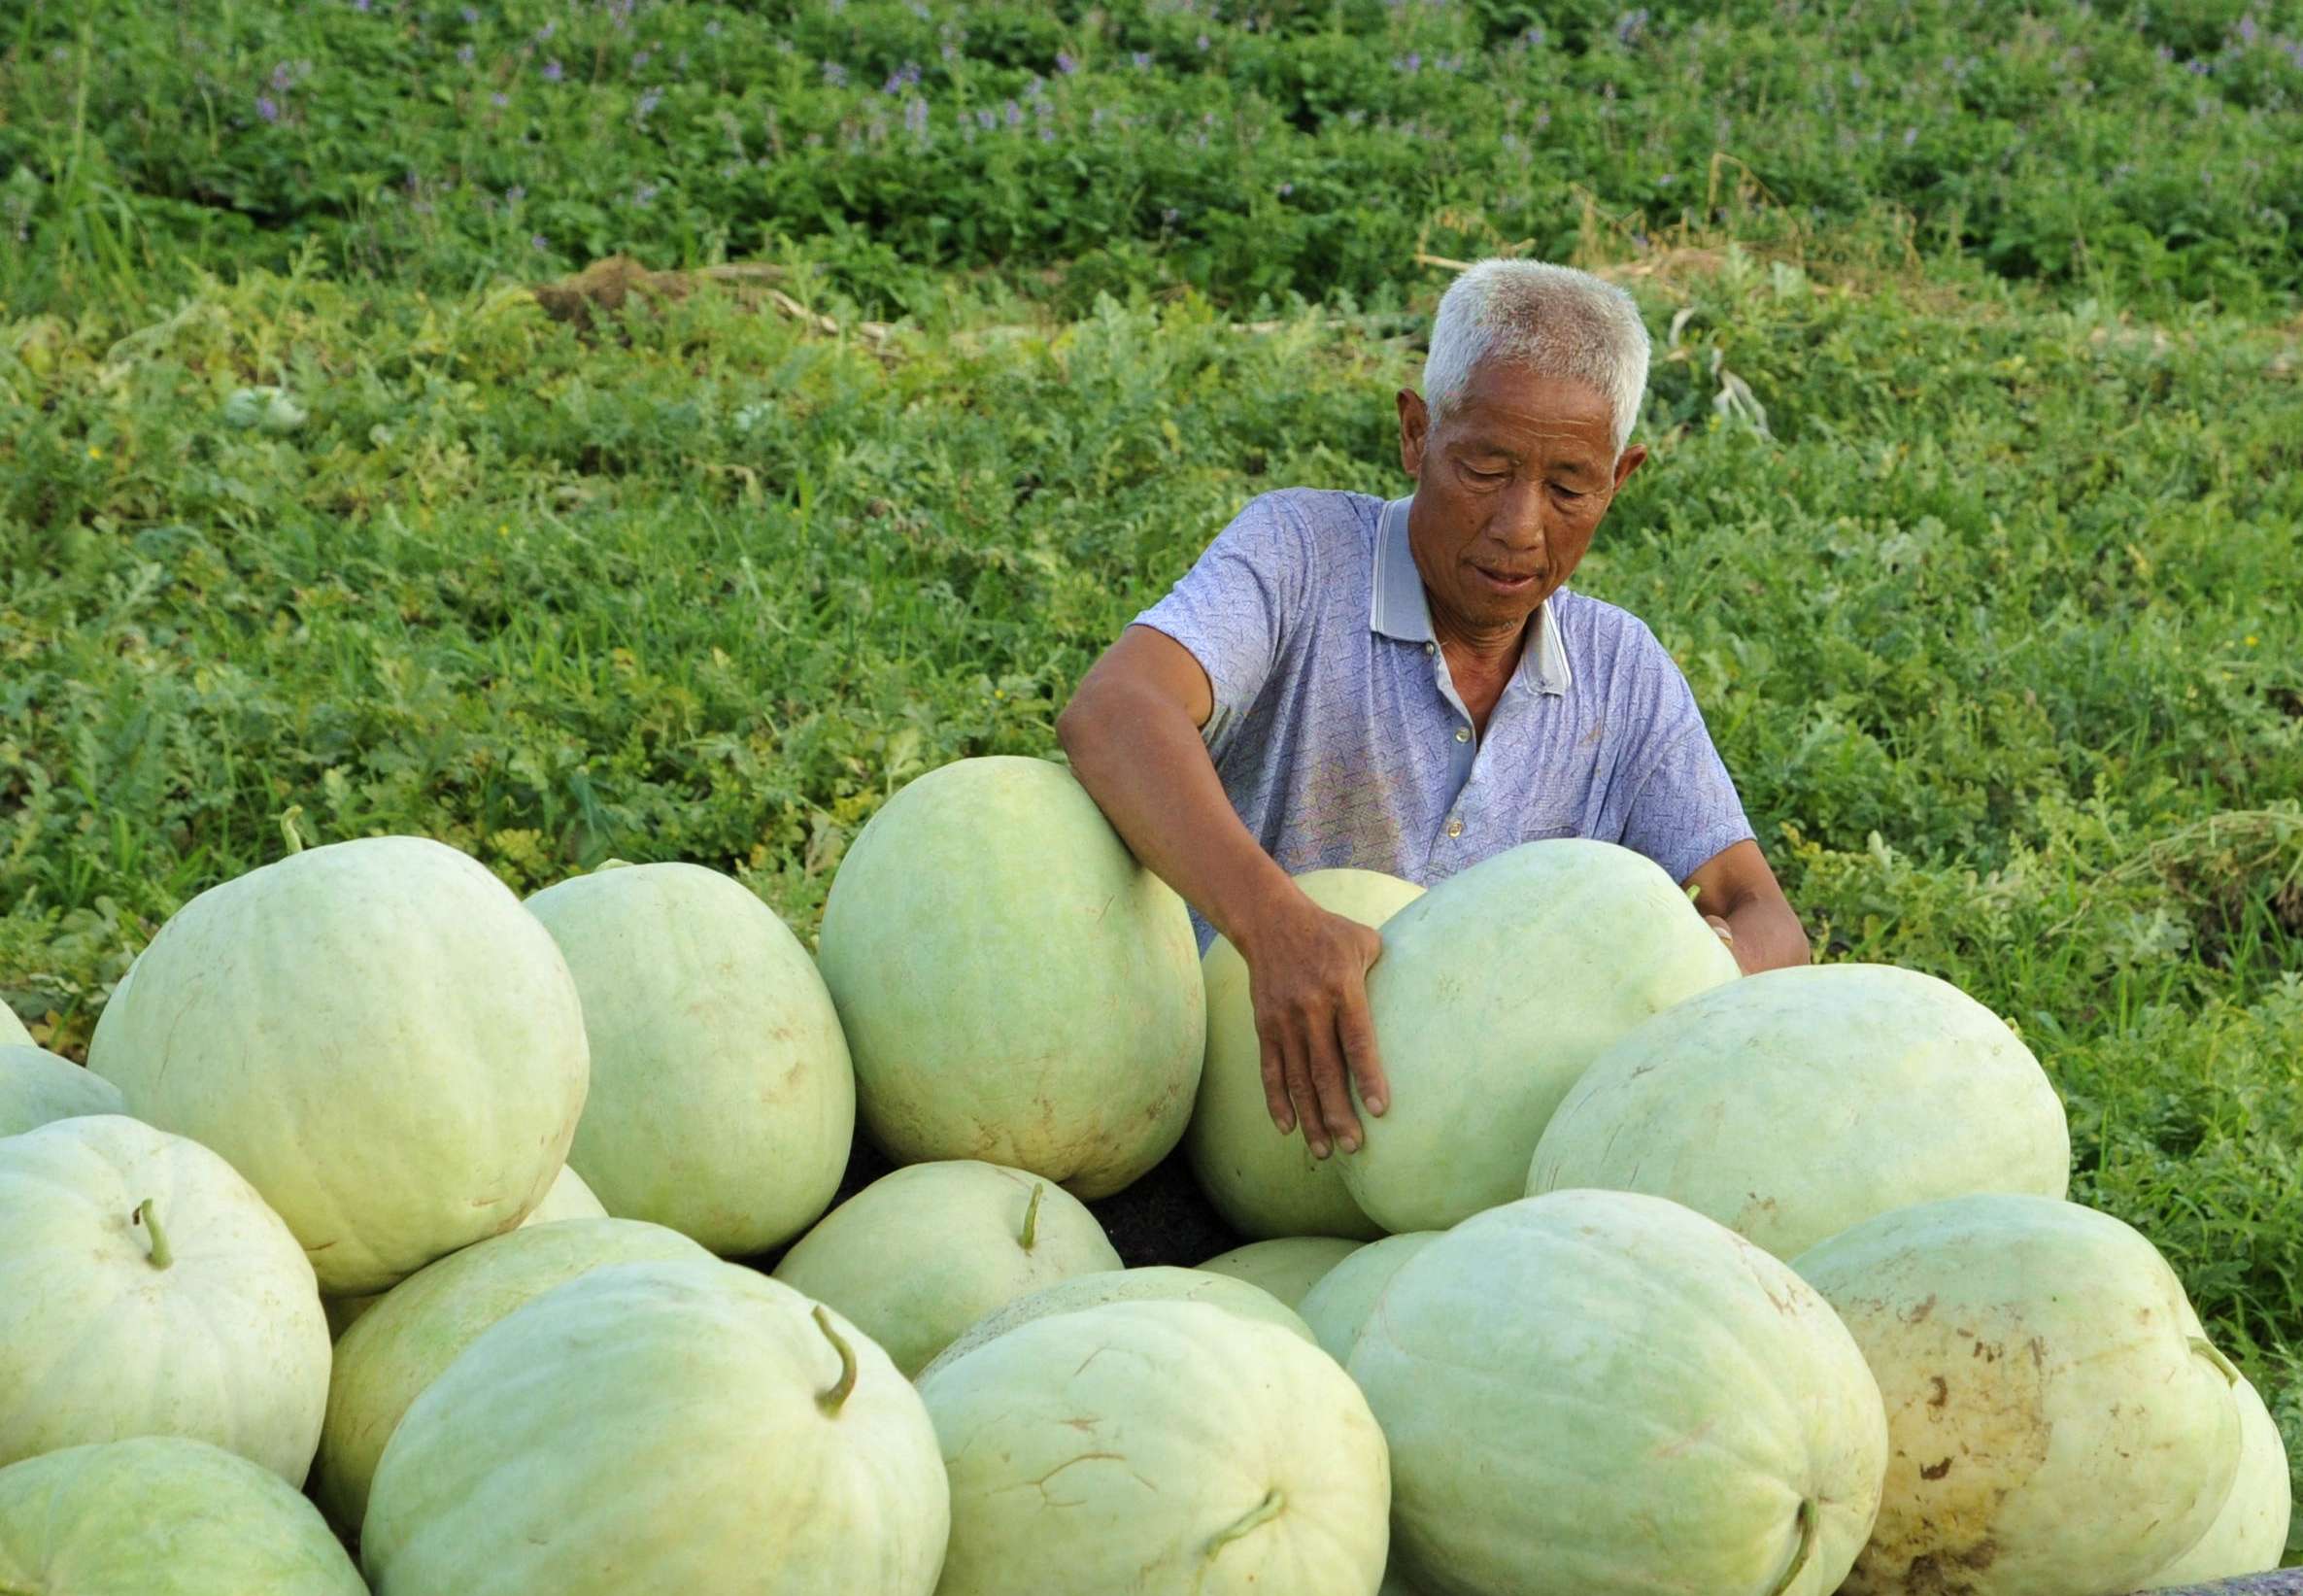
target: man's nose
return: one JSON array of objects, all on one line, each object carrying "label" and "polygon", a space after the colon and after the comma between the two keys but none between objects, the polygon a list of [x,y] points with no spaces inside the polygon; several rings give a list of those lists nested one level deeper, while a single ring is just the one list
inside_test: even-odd
[{"label": "man's nose", "polygon": [[1503,498],[1490,525],[1490,533],[1498,542],[1517,555],[1542,556],[1547,553],[1549,538],[1548,510],[1540,487],[1515,485]]}]

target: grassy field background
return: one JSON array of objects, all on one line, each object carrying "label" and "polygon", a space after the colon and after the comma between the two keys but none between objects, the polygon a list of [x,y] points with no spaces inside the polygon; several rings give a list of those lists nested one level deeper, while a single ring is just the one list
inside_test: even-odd
[{"label": "grassy field background", "polygon": [[[1053,716],[1094,653],[1255,492],[1294,483],[1401,492],[1389,414],[1451,259],[1503,249],[1604,268],[1641,297],[1658,345],[1643,436],[1656,455],[1613,513],[1577,585],[1643,614],[1687,669],[1769,852],[1826,957],[1891,960],[1954,979],[2021,1027],[2070,1105],[2081,1197],[2137,1223],[2162,1247],[2303,1448],[2303,44],[2249,6],[1981,5],[1189,4],[440,5],[331,0],[311,7],[30,8],[0,40],[0,993],[49,1044],[79,1054],[109,988],[167,913],[207,885],[279,855],[284,812],[313,840],[413,830],[466,847],[524,892],[609,857],[693,859],[736,871],[807,934],[847,839],[905,779],[962,755],[1051,752]],[[660,268],[762,260],[774,274],[566,323],[525,289],[616,250]]]}]

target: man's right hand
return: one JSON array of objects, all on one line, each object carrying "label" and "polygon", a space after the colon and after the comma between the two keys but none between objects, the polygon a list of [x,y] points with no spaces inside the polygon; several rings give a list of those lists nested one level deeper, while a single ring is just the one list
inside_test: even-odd
[{"label": "man's right hand", "polygon": [[1301,1126],[1311,1152],[1324,1160],[1335,1145],[1355,1153],[1364,1138],[1351,1100],[1352,1083],[1372,1114],[1382,1115],[1389,1096],[1377,1054],[1365,979],[1383,947],[1378,933],[1357,921],[1323,910],[1293,885],[1243,931],[1236,944],[1247,965],[1268,1107],[1282,1136]]}]

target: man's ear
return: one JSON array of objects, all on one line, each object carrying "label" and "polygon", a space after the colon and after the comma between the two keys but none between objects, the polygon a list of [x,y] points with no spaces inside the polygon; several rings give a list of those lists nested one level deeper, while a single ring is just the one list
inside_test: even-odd
[{"label": "man's ear", "polygon": [[1430,416],[1423,399],[1412,391],[1402,389],[1396,397],[1400,423],[1401,457],[1403,468],[1407,476],[1419,479],[1423,458],[1430,428]]},{"label": "man's ear", "polygon": [[1611,492],[1619,492],[1625,482],[1648,456],[1648,451],[1643,446],[1635,445],[1620,455],[1615,464]]}]

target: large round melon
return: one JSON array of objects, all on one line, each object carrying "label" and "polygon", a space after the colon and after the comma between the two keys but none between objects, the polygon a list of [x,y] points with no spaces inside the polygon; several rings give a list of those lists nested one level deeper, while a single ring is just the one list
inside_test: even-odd
[{"label": "large round melon", "polygon": [[544,1194],[561,1164],[584,1101],[588,1072],[582,1010],[573,981],[551,936],[491,873],[462,854],[434,841],[401,835],[340,843],[299,853],[200,894],[166,923],[103,1010],[90,1046],[90,1067],[119,1086],[131,1114],[212,1146],[246,1176],[297,1236],[328,1295],[349,1296],[380,1290],[446,1252],[515,1226]]},{"label": "large round melon", "polygon": [[2029,1195],[1977,1194],[1902,1208],[1860,1223],[1799,1256],[1795,1268],[1832,1303],[1862,1347],[1884,1396],[1893,1448],[1878,1525],[1846,1588],[1854,1596],[1936,1587],[2019,1596],[2136,1589],[2208,1532],[2236,1477],[2243,1440],[2230,1365],[2197,1335],[2182,1286],[2149,1241],[2118,1220],[2076,1205]]},{"label": "large round melon", "polygon": [[703,1592],[772,1591],[781,1596],[930,1596],[950,1525],[948,1497],[933,1432],[917,1393],[870,1340],[836,1313],[744,1267],[698,1260],[603,1267],[538,1298],[485,1332],[410,1409],[381,1459],[362,1534],[362,1560],[378,1596],[689,1596]]},{"label": "large round melon", "polygon": [[1373,1596],[1384,1572],[1389,1486],[1384,1441],[1364,1399],[1337,1365],[1290,1330],[1200,1302],[1144,1301],[1112,1304],[1039,1319],[981,1345],[921,1383],[951,1478],[952,1543],[938,1596],[1011,1596],[1018,1592],[1190,1592],[1197,1596]]},{"label": "large round melon", "polygon": [[334,1522],[355,1534],[362,1521],[377,1465],[391,1436],[415,1401],[487,1330],[535,1298],[598,1267],[635,1262],[705,1260],[711,1254],[678,1232],[649,1223],[601,1217],[524,1227],[442,1258],[381,1296],[345,1330],[335,1347],[316,1471],[314,1497]]},{"label": "large round melon", "polygon": [[1071,1276],[1124,1268],[1095,1216],[1060,1187],[1021,1171],[965,1160],[909,1166],[883,1176],[835,1208],[782,1258],[774,1277],[856,1321],[910,1377],[948,1344],[987,1314],[1037,1289]]},{"label": "large round melon", "polygon": [[1346,1363],[1363,1327],[1385,1288],[1403,1266],[1444,1232],[1409,1232],[1363,1245],[1325,1273],[1300,1301],[1300,1311],[1322,1348],[1340,1363]]},{"label": "large round melon", "polygon": [[0,1137],[18,1134],[58,1119],[98,1114],[121,1114],[126,1111],[120,1094],[111,1082],[59,1056],[26,1043],[21,1045],[0,1045]]},{"label": "large round melon", "polygon": [[823,1213],[837,1189],[850,1151],[855,1118],[855,1081],[837,1015],[812,959],[776,914],[732,877],[691,864],[654,864],[606,868],[552,886],[527,901],[564,954],[580,992],[591,1055],[591,1091],[567,1159],[610,1213],[671,1226],[722,1255],[746,1255],[785,1244]]},{"label": "large round melon", "polygon": [[[1361,1210],[1343,1183],[1341,1158],[1315,1159],[1300,1132],[1281,1135],[1269,1112],[1246,963],[1227,938],[1217,937],[1202,962],[1207,1017],[1203,1065],[1195,1105],[1182,1146],[1202,1191],[1233,1230],[1252,1239],[1324,1235],[1369,1239],[1382,1233]],[[1318,907],[1376,928],[1424,892],[1421,887],[1381,872],[1352,868],[1310,870],[1295,882]]]},{"label": "large round melon", "polygon": [[1569,1191],[1516,1202],[1468,1220],[1422,1249],[1397,1272],[1360,1334],[1348,1365],[1390,1439],[1394,1471],[1394,1560],[1406,1580],[1455,1596],[1520,1596],[1540,1570],[1542,1587],[1602,1596],[1816,1596],[1834,1591],[1863,1544],[1877,1508],[1887,1444],[1880,1393],[1854,1342],[1820,1297],[1782,1264],[1709,1219],[1663,1200],[1631,1193]]},{"label": "large round melon", "polygon": [[1919,972],[1871,964],[1780,968],[1707,990],[1647,1021],[1610,1046],[1569,1092],[1536,1146],[1528,1195],[1574,1186],[1645,1191],[1698,1209],[1784,1259],[1878,1212],[1974,1191],[2022,1192],[2060,1199],[2066,1192],[2071,1146],[2063,1106],[2033,1055],[1995,1014],[1949,984]]},{"label": "large round melon", "polygon": [[35,1040],[21,1020],[8,1004],[0,1002],[0,1047],[18,1046],[35,1046]]},{"label": "large round melon", "polygon": [[110,1115],[62,1119],[0,1141],[0,1464],[62,1448],[145,1435],[178,1435],[225,1446],[300,1486],[317,1447],[330,1367],[327,1329],[310,1265],[286,1226],[228,1164],[202,1145],[125,1117]]},{"label": "large round melon", "polygon": [[1203,1009],[1196,943],[1182,900],[1133,856],[1069,772],[1048,762],[1001,756],[962,761],[911,782],[875,815],[845,855],[830,896],[820,936],[820,961],[853,1052],[862,1115],[872,1138],[900,1163],[974,1158],[1045,1175],[1085,1200],[1115,1193],[1153,1167],[1178,1140],[1191,1110],[1202,1054]]},{"label": "large round melon", "polygon": [[2210,1528],[2197,1545],[2152,1577],[2150,1589],[2190,1586],[2277,1569],[2286,1546],[2293,1506],[2290,1467],[2281,1432],[2256,1388],[2243,1377],[2235,1385],[2243,1431],[2241,1458],[2234,1485]]},{"label": "large round melon", "polygon": [[367,1596],[367,1586],[313,1504],[268,1469],[209,1443],[179,1437],[144,1437],[67,1448],[0,1468],[0,1591],[94,1596]]},{"label": "large round melon", "polygon": [[1302,1303],[1308,1292],[1331,1271],[1358,1250],[1363,1243],[1331,1237],[1291,1237],[1248,1243],[1202,1261],[1197,1268],[1204,1272],[1227,1275],[1260,1287],[1293,1309]]},{"label": "large round melon", "polygon": [[1073,1276],[1026,1295],[986,1315],[943,1349],[917,1377],[923,1382],[943,1365],[957,1360],[982,1343],[1038,1318],[1116,1302],[1148,1301],[1197,1301],[1277,1325],[1310,1341],[1311,1332],[1302,1317],[1264,1289],[1237,1278],[1186,1268],[1148,1266]]},{"label": "large round melon", "polygon": [[1596,1057],[1638,1025],[1676,1003],[1735,979],[1739,968],[1715,934],[1661,867],[1633,851],[1597,840],[1560,839],[1525,843],[1452,876],[1396,914],[1382,928],[1384,951],[1369,974],[1368,992],[1390,1100],[1385,1116],[1361,1115],[1365,1136],[1360,1151],[1339,1158],[1344,1182],[1362,1208],[1387,1232],[1439,1229],[1524,1195],[1533,1150],[1563,1097]]}]

